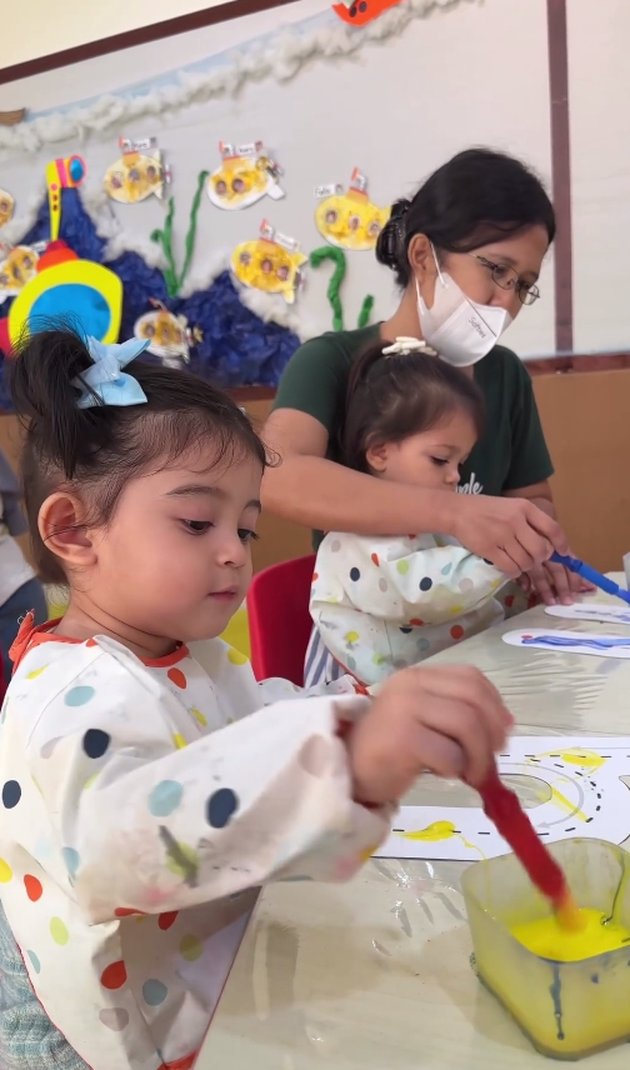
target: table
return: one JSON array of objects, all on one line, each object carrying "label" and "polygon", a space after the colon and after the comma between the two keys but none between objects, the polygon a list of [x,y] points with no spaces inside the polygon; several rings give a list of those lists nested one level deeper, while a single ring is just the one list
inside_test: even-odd
[{"label": "table", "polygon": [[[476,979],[469,965],[471,945],[459,883],[465,864],[374,859],[350,884],[337,886],[312,883],[270,885],[261,895],[196,1065],[196,1070],[371,1070],[532,1070],[554,1065],[535,1052],[514,1023]],[[514,621],[504,623],[433,658],[434,663],[470,663],[484,671],[500,690],[517,720],[519,734],[630,734],[630,661],[553,653],[507,646],[500,639],[502,632],[514,628]],[[630,1053],[621,1045],[584,1061],[585,1070],[626,1070]],[[518,624],[556,628],[568,624],[538,608],[518,618]],[[418,785],[407,802],[436,802],[434,791]],[[623,628],[571,622],[572,629],[623,632]],[[443,783],[439,789],[442,803],[449,786]],[[449,803],[461,803],[451,793]]]}]

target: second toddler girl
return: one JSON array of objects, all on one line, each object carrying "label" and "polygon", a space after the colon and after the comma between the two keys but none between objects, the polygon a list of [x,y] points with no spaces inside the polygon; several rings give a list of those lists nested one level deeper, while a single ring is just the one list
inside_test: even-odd
[{"label": "second toddler girl", "polygon": [[[407,537],[372,537],[336,532],[327,534],[317,553],[310,608],[319,635],[311,638],[305,670],[307,684],[336,679],[348,670],[364,685],[375,685],[397,668],[412,665],[466,637],[472,636],[503,616],[503,608],[496,596],[510,579],[446,535],[410,533]],[[484,415],[482,395],[471,377],[440,360],[418,339],[402,338],[390,344],[376,346],[357,361],[351,373],[343,438],[344,464],[377,477],[425,488],[458,490],[460,469],[481,433]]]}]

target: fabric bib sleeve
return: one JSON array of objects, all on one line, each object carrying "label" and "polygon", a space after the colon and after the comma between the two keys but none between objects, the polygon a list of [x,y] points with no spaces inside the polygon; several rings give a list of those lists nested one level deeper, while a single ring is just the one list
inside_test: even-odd
[{"label": "fabric bib sleeve", "polygon": [[310,608],[316,624],[324,608],[328,621],[334,618],[336,608],[349,607],[379,619],[407,625],[414,617],[421,617],[424,623],[435,625],[475,609],[493,597],[497,590],[509,581],[505,575],[463,547],[450,544],[438,545],[435,536],[392,539],[374,539],[348,534],[331,533],[325,538],[318,552]]},{"label": "fabric bib sleeve", "polygon": [[382,539],[335,533],[326,536],[318,555],[310,604],[310,610],[322,641],[334,659],[368,689],[380,683],[395,670],[413,665],[492,624],[502,616],[502,610],[494,595],[508,578],[462,547],[436,536]]},{"label": "fabric bib sleeve", "polygon": [[[369,811],[353,802],[347,752],[340,737],[341,727],[363,712],[369,700],[358,698],[292,698],[278,702],[182,746],[173,735],[178,699],[125,650],[107,651],[97,646],[85,654],[82,670],[49,691],[48,700],[32,721],[8,718],[5,727],[4,766],[10,761],[12,750],[22,757],[22,774],[36,784],[58,848],[44,864],[53,879],[68,885],[68,857],[73,859],[70,893],[91,923],[112,920],[121,908],[146,913],[177,910],[230,895],[272,879],[299,876],[333,880],[349,877],[389,831],[389,811]],[[38,823],[26,814],[18,831],[27,852],[36,853],[36,844],[30,842]]]}]

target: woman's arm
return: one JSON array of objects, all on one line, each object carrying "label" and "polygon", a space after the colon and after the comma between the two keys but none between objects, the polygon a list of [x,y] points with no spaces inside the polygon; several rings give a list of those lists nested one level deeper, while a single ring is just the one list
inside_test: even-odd
[{"label": "woman's arm", "polygon": [[297,409],[278,408],[270,416],[262,433],[267,445],[279,455],[280,463],[267,470],[263,482],[263,503],[270,512],[310,527],[323,530],[351,531],[359,534],[392,535],[440,532],[454,536],[466,547],[513,578],[532,569],[549,557],[553,550],[566,553],[569,545],[557,522],[531,502],[514,497],[495,498],[482,496],[456,495],[450,491],[428,490],[376,479],[327,460],[328,433],[324,425],[312,416]]},{"label": "woman's arm", "polygon": [[432,521],[426,530],[445,530],[441,522],[443,500],[451,496],[440,492],[425,491],[406,485],[376,480],[371,476],[359,473],[325,458],[329,438],[326,429],[314,417],[297,410],[281,409],[272,413],[263,430],[264,441],[280,458],[280,464],[266,471],[263,485],[264,505],[269,511],[306,526],[325,531],[332,530],[348,531],[359,534],[397,534],[410,530],[411,518],[421,513],[417,505],[425,496],[435,504],[430,513]]}]

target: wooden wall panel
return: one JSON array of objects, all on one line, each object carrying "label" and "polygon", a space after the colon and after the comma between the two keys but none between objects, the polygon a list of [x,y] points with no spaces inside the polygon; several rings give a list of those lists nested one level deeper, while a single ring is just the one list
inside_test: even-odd
[{"label": "wooden wall panel", "polygon": [[[255,571],[258,571],[271,564],[310,553],[312,549],[310,530],[263,512],[259,526],[260,540],[255,543],[253,551]],[[246,410],[256,429],[260,432],[272,404],[272,398],[263,398],[250,401],[244,398],[241,403]]]},{"label": "wooden wall panel", "polygon": [[545,432],[556,470],[553,482],[554,495],[560,518],[572,541],[574,552],[601,570],[622,569],[621,557],[630,550],[630,481],[625,467],[630,459],[630,369],[534,376],[534,387]]}]

